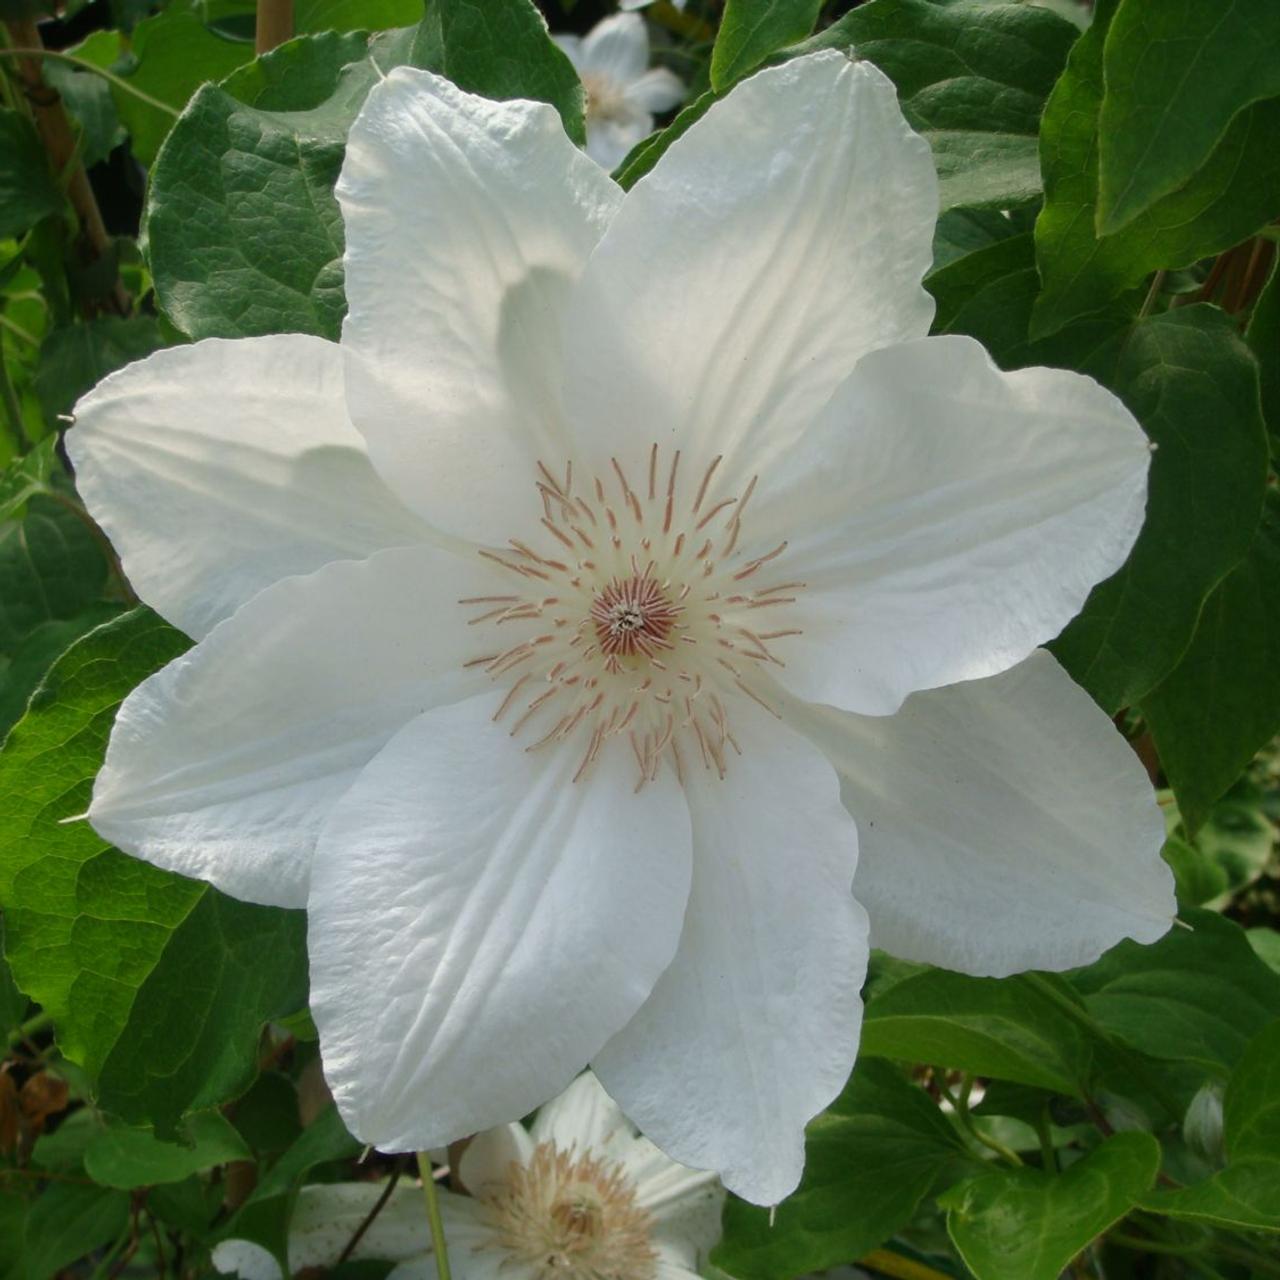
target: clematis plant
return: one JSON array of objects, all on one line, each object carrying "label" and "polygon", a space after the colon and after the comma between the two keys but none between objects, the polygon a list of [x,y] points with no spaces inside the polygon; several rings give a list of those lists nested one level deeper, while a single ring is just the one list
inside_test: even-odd
[{"label": "clematis plant", "polygon": [[677,106],[686,96],[685,85],[666,67],[649,68],[650,50],[648,31],[643,19],[636,13],[618,13],[600,21],[584,37],[561,35],[553,37],[578,72],[586,93],[586,154],[608,169],[616,167],[636,144],[653,132],[655,115]]},{"label": "clematis plant", "polygon": [[1157,939],[1175,910],[1159,815],[1143,770],[1106,717],[1042,649],[1125,557],[1143,520],[1149,448],[1121,402],[1084,375],[1041,368],[1003,374],[971,339],[927,336],[933,305],[922,287],[938,200],[928,145],[905,124],[890,82],[872,66],[823,52],[756,74],[711,108],[627,195],[569,142],[549,106],[475,98],[429,72],[396,69],[370,95],[351,133],[340,183],[349,310],[340,345],[293,334],[165,350],[110,377],[80,402],[68,441],[82,490],[143,598],[200,643],[136,689],[120,710],[88,816],[120,848],[253,901],[308,909],[313,1012],[328,1082],[353,1134],[387,1151],[433,1147],[520,1117],[590,1064],[629,1118],[674,1160],[720,1173],[731,1190],[762,1204],[783,1199],[801,1176],[804,1126],[843,1086],[856,1052],[868,946],[979,975],[1080,965],[1122,938]]},{"label": "clematis plant", "polygon": [[[450,1269],[457,1280],[542,1280],[596,1280],[600,1277],[653,1277],[657,1280],[694,1280],[719,1236],[723,1191],[714,1176],[681,1167],[638,1134],[589,1072],[578,1077],[564,1093],[541,1108],[530,1130],[515,1122],[479,1134],[463,1149],[456,1172],[458,1190],[439,1192],[440,1213],[450,1242]],[[314,1184],[304,1188],[290,1223],[288,1254],[291,1272],[338,1264],[355,1237],[351,1258],[396,1262],[391,1280],[434,1280],[436,1270],[420,1191],[404,1183],[388,1190],[377,1183]],[[252,1241],[232,1238],[217,1244],[211,1257],[218,1270],[249,1280],[281,1280],[281,1268],[271,1253]]]}]

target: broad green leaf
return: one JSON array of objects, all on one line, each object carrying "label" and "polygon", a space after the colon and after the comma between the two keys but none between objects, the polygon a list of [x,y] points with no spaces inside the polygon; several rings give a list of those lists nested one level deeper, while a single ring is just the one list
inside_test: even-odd
[{"label": "broad green leaf", "polygon": [[166,345],[155,317],[141,315],[131,317],[101,317],[53,330],[42,343],[34,385],[47,421],[52,425],[59,415],[69,414],[76,401],[108,374]]},{"label": "broad green leaf", "polygon": [[[229,80],[226,85],[200,89],[174,129],[153,169],[146,227],[157,296],[170,319],[191,337],[245,337],[277,332],[306,332],[336,339],[345,309],[342,279],[343,232],[340,213],[333,192],[351,123],[377,77],[365,38],[333,33],[290,41]],[[385,38],[372,46],[383,72],[405,60],[400,46]]]},{"label": "broad green leaf", "polygon": [[70,1264],[117,1239],[126,1228],[129,1214],[129,1196],[123,1191],[74,1183],[55,1182],[47,1186],[33,1202],[26,1216],[26,1235],[19,1257],[26,1269],[16,1271],[13,1280],[48,1280]]},{"label": "broad green leaf", "polygon": [[162,1141],[147,1129],[110,1126],[96,1133],[87,1144],[84,1154],[85,1172],[96,1182],[104,1186],[126,1189],[178,1182],[193,1174],[230,1161],[252,1159],[251,1152],[235,1128],[217,1111],[193,1114],[179,1129],[177,1142]]},{"label": "broad green leaf", "polygon": [[560,113],[567,135],[578,145],[585,145],[585,92],[568,56],[551,40],[544,18],[531,0],[432,0],[424,20],[424,50],[429,50],[433,66],[462,89],[499,101],[522,97],[551,104]]},{"label": "broad green leaf", "polygon": [[[60,94],[68,112],[81,131],[81,153],[84,164],[91,166],[102,161],[125,137],[109,84],[102,76],[55,59],[47,59],[44,66],[44,77]],[[115,31],[95,31],[84,41],[66,50],[67,53],[104,69],[110,69],[119,56],[119,37]]]},{"label": "broad green leaf", "polygon": [[1238,113],[1252,103],[1280,95],[1280,6],[1273,0],[1226,0],[1212,5],[1193,0],[1121,0],[1106,37],[1103,65],[1106,89],[1099,117],[1099,231],[1112,234],[1164,196],[1185,185],[1211,154]]},{"label": "broad green leaf", "polygon": [[1160,1165],[1160,1145],[1148,1133],[1128,1132],[1113,1136],[1059,1175],[1031,1168],[1001,1169],[953,1187],[938,1199],[948,1211],[947,1226],[954,1244],[977,1280],[1056,1280],[1070,1261],[1096,1237],[1128,1213],[1153,1183]]},{"label": "broad green leaf", "polygon": [[1280,254],[1269,279],[1257,300],[1246,333],[1246,339],[1259,364],[1261,397],[1264,417],[1271,437],[1273,453],[1280,454]]},{"label": "broad green leaf", "polygon": [[984,209],[953,208],[942,213],[937,220],[934,239],[933,271],[935,272],[976,252],[1022,234],[1017,221],[1000,210]]},{"label": "broad green leaf", "polygon": [[1141,700],[1141,709],[1154,738],[1163,767],[1188,830],[1195,831],[1205,820],[1213,803],[1236,781],[1259,749],[1280,729],[1280,639],[1275,630],[1280,614],[1280,498],[1273,489],[1267,495],[1262,521],[1248,554],[1207,599],[1190,645],[1174,672]]},{"label": "broad green leaf", "polygon": [[363,1147],[345,1128],[335,1106],[330,1105],[323,1111],[263,1177],[249,1198],[224,1225],[219,1233],[221,1238],[251,1240],[269,1249],[287,1269],[287,1229],[294,1201],[305,1176],[316,1166],[332,1160],[345,1159],[359,1154]]},{"label": "broad green leaf", "polygon": [[[873,0],[851,11],[812,38],[778,52],[773,62],[832,47],[872,62],[894,81],[907,120],[930,141],[940,179],[940,204],[943,211],[959,206],[983,206],[1001,211],[1038,198],[1041,188],[1036,136],[1045,99],[1063,67],[1077,29],[1047,9],[995,0]],[[716,95],[710,92],[692,101],[666,129],[637,145],[616,172],[620,184],[627,188],[652,167],[668,146],[709,108]]]},{"label": "broad green leaf", "polygon": [[377,31],[414,25],[422,20],[424,11],[423,0],[297,0],[295,7],[295,34],[319,34],[329,31]]},{"label": "broad green leaf", "polygon": [[3,955],[3,918],[0,916],[0,1056],[9,1043],[8,1036],[23,1022],[29,1003],[27,998],[17,987],[7,962]]},{"label": "broad green leaf", "polygon": [[1257,368],[1227,315],[1201,304],[1170,311],[1141,322],[1087,362],[1083,367],[1120,396],[1155,444],[1145,525],[1124,567],[1091,593],[1082,611],[1050,647],[1071,674],[1110,712],[1139,701],[1174,668],[1191,642],[1204,599],[1247,552],[1258,521],[1265,484],[1266,439],[1258,408]]},{"label": "broad green leaf", "polygon": [[1246,936],[1253,950],[1273,972],[1280,974],[1280,932],[1273,928],[1257,927],[1246,930]]},{"label": "broad green leaf", "polygon": [[712,89],[721,94],[777,50],[802,39],[811,32],[821,9],[821,0],[727,0],[712,54],[710,69]]},{"label": "broad green leaf", "polygon": [[799,1188],[772,1212],[732,1198],[726,1206],[723,1239],[713,1257],[716,1264],[742,1280],[781,1280],[855,1259],[882,1243],[910,1220],[920,1202],[943,1175],[976,1164],[934,1102],[890,1064],[863,1058],[840,1097],[807,1127],[805,1173]]},{"label": "broad green leaf", "polygon": [[1037,261],[1044,287],[1033,314],[1032,335],[1046,336],[1077,317],[1102,309],[1143,282],[1153,270],[1184,267],[1238,243],[1268,222],[1280,205],[1280,150],[1273,143],[1280,126],[1280,100],[1260,103],[1237,116],[1206,162],[1186,184],[1155,202],[1120,231],[1099,239],[1095,230],[1098,189],[1098,117],[1103,97],[1103,48],[1114,0],[1099,0],[1092,26],[1079,40],[1044,110],[1039,143],[1046,201],[1036,226]]},{"label": "broad green leaf", "polygon": [[0,524],[0,659],[14,659],[29,635],[45,622],[72,620],[98,601],[108,574],[103,546],[81,516],[53,495],[39,494],[29,498],[24,518]]},{"label": "broad green leaf", "polygon": [[810,40],[785,51],[789,57],[821,48],[843,48],[875,64],[895,82],[907,120],[931,142],[939,175],[941,207],[984,206],[1005,209],[1040,196],[1041,182],[1037,138],[1043,105],[1079,32],[1074,26],[1043,7],[972,0],[874,0],[856,8]]},{"label": "broad green leaf", "polygon": [[60,658],[0,752],[0,906],[5,910],[7,954],[16,980],[54,1019],[60,1048],[96,1081],[100,1105],[131,1123],[150,1124],[167,1140],[183,1112],[217,1105],[245,1089],[255,1073],[258,1036],[263,1022],[299,1007],[305,999],[305,955],[302,914],[235,902],[199,882],[179,878],[111,849],[85,821],[62,821],[84,813],[116,707],[138,681],[187,648],[187,639],[145,609],[137,609],[83,637]]},{"label": "broad green leaf", "polygon": [[64,200],[52,174],[42,145],[30,121],[15,110],[0,107],[0,239],[21,235],[42,218],[61,211]]},{"label": "broad green leaf", "polygon": [[26,633],[10,655],[0,657],[0,744],[9,730],[25,712],[29,700],[56,659],[75,641],[122,612],[125,606],[101,601],[89,605],[69,619],[54,619],[38,624]]},{"label": "broad green leaf", "polygon": [[1078,1095],[1088,1071],[1091,1051],[1077,1022],[1041,992],[1019,982],[972,977],[934,968],[898,983],[867,1004],[860,1053],[930,1064],[1045,1088],[1057,1093]]},{"label": "broad green leaf", "polygon": [[1249,1044],[1228,1084],[1224,1098],[1224,1135],[1227,1154],[1227,1166],[1205,1181],[1183,1189],[1153,1192],[1144,1198],[1142,1207],[1156,1213],[1232,1227],[1280,1231],[1280,1020],[1267,1027]]},{"label": "broad green leaf", "polygon": [[253,57],[253,44],[230,40],[208,29],[192,10],[177,4],[135,26],[129,51],[132,69],[125,68],[123,78],[134,88],[174,109],[172,113],[150,104],[114,85],[113,94],[119,118],[129,132],[133,154],[145,167],[153,164],[162,143],[175,123],[175,114],[183,109],[203,83],[220,80]]},{"label": "broad green leaf", "polygon": [[1156,943],[1144,946],[1125,940],[1090,967],[1073,972],[1070,979],[1092,1017],[1113,1036],[1151,1057],[1194,1064],[1224,1081],[1240,1059],[1249,1041],[1274,1018],[1280,1017],[1280,979],[1254,953],[1239,926],[1208,910],[1187,910],[1180,916],[1190,928],[1175,927]]},{"label": "broad green leaf", "polygon": [[1219,911],[1225,909],[1233,896],[1264,874],[1276,843],[1276,830],[1270,814],[1266,795],[1245,778],[1213,805],[1205,822],[1196,832],[1195,842],[1205,859],[1221,870],[1226,880],[1226,888],[1221,898],[1208,904]]},{"label": "broad green leaf", "polygon": [[60,469],[55,452],[56,437],[47,437],[25,454],[0,469],[0,522],[23,517],[28,499],[37,494],[50,492],[53,474]]}]

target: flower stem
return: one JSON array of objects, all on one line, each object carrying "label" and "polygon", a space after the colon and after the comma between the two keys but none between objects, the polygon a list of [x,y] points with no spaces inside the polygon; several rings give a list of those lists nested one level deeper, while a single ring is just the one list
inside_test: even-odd
[{"label": "flower stem", "polygon": [[896,1280],[951,1280],[943,1273],[902,1255],[883,1249],[876,1249],[857,1260],[860,1266],[869,1267],[885,1276],[892,1277]]},{"label": "flower stem", "polygon": [[447,1249],[437,1190],[432,1173],[430,1158],[423,1152],[416,1152],[416,1159],[422,1183],[436,1266],[438,1280],[451,1280],[451,1274],[448,1260]]}]

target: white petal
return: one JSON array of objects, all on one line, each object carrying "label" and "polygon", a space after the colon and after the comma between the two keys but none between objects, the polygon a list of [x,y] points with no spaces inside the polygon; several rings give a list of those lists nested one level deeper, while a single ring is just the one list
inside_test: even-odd
[{"label": "white petal", "polygon": [[610,171],[618,166],[634,146],[652,133],[654,123],[652,115],[636,106],[612,118],[588,122],[586,151],[588,156],[605,170]]},{"label": "white petal", "polygon": [[637,1185],[637,1204],[651,1214],[655,1222],[651,1239],[669,1259],[696,1272],[721,1235],[721,1220],[725,1192],[715,1172],[690,1169],[673,1161],[647,1139],[639,1138],[624,1157],[624,1164]]},{"label": "white petal", "polygon": [[487,1191],[501,1190],[505,1186],[508,1172],[512,1163],[526,1164],[532,1156],[535,1145],[527,1130],[519,1123],[508,1123],[478,1133],[466,1146],[459,1160],[457,1174],[464,1188],[471,1196],[481,1196]]},{"label": "white petal", "polygon": [[428,708],[485,689],[487,676],[462,664],[476,655],[478,640],[457,600],[508,585],[478,554],[462,558],[439,548],[388,549],[364,561],[336,562],[305,578],[288,578],[256,596],[187,653],[138,686],[120,707],[88,815],[96,831],[123,849],[169,870],[204,879],[241,899],[281,906],[304,906],[312,851],[323,818],[354,777],[404,723]]},{"label": "white petal", "polygon": [[872,917],[872,943],[898,956],[979,975],[1001,976],[1031,968],[1059,970],[1090,962],[1125,936],[1150,943],[1167,931],[1175,910],[1171,874],[1159,855],[1165,830],[1145,770],[1105,715],[1044,650],[999,676],[913,695],[895,717],[862,717],[822,707],[791,705],[786,714],[830,756],[841,776],[844,800],[858,823],[862,851],[854,889]]},{"label": "white petal", "polygon": [[679,952],[637,1017],[593,1060],[599,1079],[640,1129],[674,1159],[694,1167],[718,1170],[730,1190],[757,1203],[777,1203],[796,1187],[804,1162],[804,1127],[844,1086],[856,1053],[861,1011],[859,993],[867,959],[866,917],[850,893],[858,846],[853,822],[841,804],[836,776],[817,748],[743,699],[729,713],[730,727],[742,750],[723,781],[701,771],[690,772],[685,784],[694,830],[694,880]]},{"label": "white petal", "polygon": [[340,348],[304,334],[233,340],[216,339],[162,350],[109,376],[75,406],[76,425],[65,438],[80,492],[91,512],[113,541],[134,588],[155,610],[197,639],[261,589],[286,576],[310,572],[333,559],[363,557],[380,548],[427,540],[432,535],[384,486],[370,465],[363,441],[346,417]]},{"label": "white petal", "polygon": [[625,94],[628,101],[651,113],[661,113],[678,105],[687,95],[687,87],[673,72],[665,68],[655,68],[646,72],[626,87]]},{"label": "white petal", "polygon": [[650,441],[676,441],[695,470],[725,453],[721,479],[740,488],[765,440],[781,451],[791,446],[866,350],[927,332],[934,304],[919,284],[930,263],[937,188],[928,144],[906,126],[892,84],[874,68],[831,52],[793,60],[745,80],[686,132],[627,196],[575,289],[566,321],[565,351],[572,354],[565,397],[589,465],[607,474],[610,454],[643,451]]},{"label": "white petal", "polygon": [[574,1147],[580,1152],[588,1150],[604,1150],[619,1136],[631,1140],[636,1132],[614,1100],[610,1098],[592,1072],[588,1071],[578,1076],[563,1093],[540,1108],[532,1129],[534,1143],[553,1142],[561,1151]]},{"label": "white petal", "polygon": [[242,1280],[282,1280],[281,1269],[273,1254],[262,1246],[247,1240],[229,1239],[220,1242],[213,1247],[211,1258],[214,1268],[219,1272],[238,1276]]},{"label": "white petal", "polygon": [[638,14],[623,12],[606,18],[595,25],[581,43],[581,67],[584,74],[604,77],[620,90],[627,84],[643,75],[649,63],[649,37],[644,21]]},{"label": "white petal", "polygon": [[[291,1272],[295,1275],[307,1268],[334,1266],[385,1190],[383,1182],[312,1184],[301,1189],[288,1229],[288,1250]],[[351,1258],[396,1261],[414,1258],[430,1249],[431,1241],[421,1190],[407,1181],[397,1185],[357,1244]]]},{"label": "white petal", "polygon": [[577,71],[581,69],[581,50],[582,40],[580,36],[569,34],[552,34],[552,40],[566,55]]},{"label": "white petal", "polygon": [[368,767],[331,813],[318,844],[309,909],[312,1011],[319,1029],[326,1075],[348,1127],[361,1139],[389,1151],[418,1149],[453,1140],[525,1113],[557,1091],[639,1007],[675,951],[689,885],[689,816],[674,778],[634,792],[634,763],[621,751],[603,752],[588,780],[572,783],[581,755],[568,744],[532,753],[490,722],[501,698],[489,695],[427,714],[404,728]]},{"label": "white petal", "polygon": [[[499,1246],[483,1205],[474,1199],[438,1187],[437,1192],[451,1271],[454,1280],[524,1280],[522,1273],[511,1271],[508,1252]],[[428,1252],[398,1264],[388,1275],[387,1280],[437,1280],[438,1275],[433,1254]],[[417,1187],[414,1194],[422,1205],[422,1191]]]},{"label": "white petal", "polygon": [[[349,411],[367,440],[374,463],[407,503],[437,526],[480,541],[505,542],[515,527],[529,528],[542,512],[535,485],[538,458],[559,469],[569,456],[560,426],[558,320],[564,296],[621,198],[618,188],[570,143],[552,106],[525,101],[494,102],[466,93],[428,72],[398,67],[370,93],[351,132],[337,194],[345,220],[348,315],[343,331]],[[510,524],[513,511],[528,517]]]},{"label": "white petal", "polygon": [[805,633],[787,641],[783,682],[799,696],[867,714],[891,714],[909,692],[997,674],[1054,637],[1079,610],[1092,587],[1122,565],[1143,521],[1150,450],[1144,432],[1116,397],[1084,375],[1041,367],[1001,373],[978,343],[966,337],[934,337],[878,351],[861,362],[799,447],[766,459],[745,525],[765,549],[787,538],[787,576],[805,581],[788,622]]}]

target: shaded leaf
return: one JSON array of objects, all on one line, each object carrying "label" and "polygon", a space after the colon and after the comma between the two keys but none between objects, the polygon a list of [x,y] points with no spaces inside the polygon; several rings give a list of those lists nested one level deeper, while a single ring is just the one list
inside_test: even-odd
[{"label": "shaded leaf", "polygon": [[235,1128],[218,1112],[203,1112],[191,1116],[179,1129],[177,1142],[161,1141],[148,1129],[111,1126],[96,1133],[86,1145],[83,1158],[86,1173],[96,1182],[104,1186],[128,1189],[181,1181],[190,1175],[230,1161],[251,1159],[251,1153]]},{"label": "shaded leaf", "polygon": [[811,32],[821,9],[821,0],[727,0],[712,53],[710,68],[710,78],[713,89],[722,94],[777,50],[804,38]]},{"label": "shaded leaf", "polygon": [[18,236],[43,218],[61,211],[64,200],[51,173],[43,147],[30,121],[15,110],[0,107],[0,239]]}]

